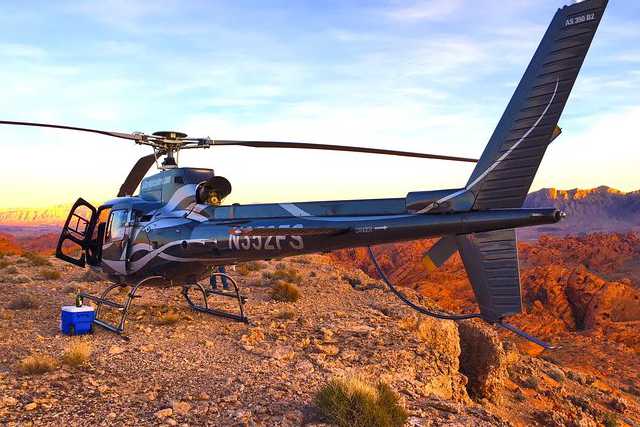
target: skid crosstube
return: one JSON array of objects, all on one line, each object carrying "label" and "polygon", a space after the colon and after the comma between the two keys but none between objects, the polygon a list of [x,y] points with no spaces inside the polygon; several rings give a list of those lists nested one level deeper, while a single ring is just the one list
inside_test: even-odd
[{"label": "skid crosstube", "polygon": [[[214,289],[205,289],[205,287],[197,283],[183,286],[182,293],[187,303],[193,310],[246,323],[248,323],[249,320],[244,311],[244,305],[247,299],[246,296],[240,295],[239,289],[234,279],[223,273],[214,273],[215,276],[224,276],[227,280],[233,284],[234,290],[230,292],[226,292]],[[108,287],[98,296],[81,291],[78,295],[84,299],[92,301],[96,304],[95,324],[105,329],[120,335],[124,333],[125,325],[129,309],[134,299],[140,297],[137,293],[139,289],[149,282],[156,279],[162,279],[162,276],[152,276],[142,280],[132,287],[124,303],[120,303],[108,298],[109,293],[115,289],[128,286],[124,284],[113,284]],[[218,309],[210,308],[208,302],[208,297],[214,295],[234,299],[238,301],[239,313],[233,313]],[[120,312],[120,318],[117,323],[113,323],[100,318],[101,311],[104,307],[116,310]],[[196,287],[202,294],[204,305],[199,305],[192,300],[189,295],[189,291],[191,287]]]}]

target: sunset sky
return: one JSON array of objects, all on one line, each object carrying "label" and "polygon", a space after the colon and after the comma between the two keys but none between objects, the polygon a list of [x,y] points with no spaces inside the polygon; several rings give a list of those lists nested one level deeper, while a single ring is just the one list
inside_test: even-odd
[{"label": "sunset sky", "polygon": [[[183,130],[189,135],[225,139],[266,139],[354,145],[478,157],[483,149],[556,9],[572,0],[458,0],[354,2],[340,1],[157,1],[105,0],[97,1],[5,1],[0,16],[3,33],[0,49],[2,90],[0,119],[40,121],[119,131]],[[611,0],[560,123],[564,134],[550,146],[532,189],[590,187],[605,184],[626,191],[640,189],[638,125],[640,120],[640,1]],[[367,155],[247,148],[215,148],[181,153],[181,166],[211,167],[231,181],[235,190],[227,202],[257,202],[403,196],[409,191],[463,186],[474,165]],[[113,197],[135,160],[149,151],[123,140],[70,132],[5,127],[0,127],[2,154],[0,208],[45,206],[70,202],[79,196],[98,201]]]}]

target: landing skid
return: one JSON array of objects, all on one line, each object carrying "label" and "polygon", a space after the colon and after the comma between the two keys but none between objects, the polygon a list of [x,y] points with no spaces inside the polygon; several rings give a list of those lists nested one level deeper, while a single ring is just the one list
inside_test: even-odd
[{"label": "landing skid", "polygon": [[[126,320],[130,306],[134,298],[140,297],[137,293],[138,289],[148,282],[157,279],[162,279],[162,276],[152,276],[142,280],[132,287],[124,304],[108,299],[107,296],[111,291],[117,288],[122,288],[128,286],[121,284],[113,284],[108,287],[98,296],[92,295],[82,291],[78,295],[84,299],[90,300],[96,303],[96,310],[94,322],[95,324],[120,335],[123,334]],[[103,306],[109,308],[117,310],[121,313],[120,320],[117,324],[109,322],[100,318],[100,314],[102,310]]]},{"label": "landing skid", "polygon": [[552,345],[529,334],[510,324],[501,320],[495,324],[501,327],[513,333],[514,333],[522,338],[540,346],[548,350],[555,350],[560,348],[560,346],[556,346]]},{"label": "landing skid", "polygon": [[[216,289],[207,289],[202,285],[198,283],[193,284],[183,287],[182,294],[189,305],[192,309],[201,312],[238,321],[248,323],[249,320],[244,312],[244,305],[246,301],[246,296],[240,295],[238,286],[234,279],[228,275],[223,273],[213,273],[211,277],[223,277],[233,285],[234,290],[230,292],[221,291]],[[237,300],[239,310],[237,314],[222,310],[209,308],[208,299],[210,295],[215,295]],[[200,305],[193,302],[189,295],[189,290],[193,287],[197,288],[203,296],[204,305]]]},{"label": "landing skid", "polygon": [[[215,273],[216,276],[224,276],[233,286],[235,291],[227,292],[216,290],[209,290],[197,283],[184,286],[182,290],[182,294],[188,304],[193,310],[246,323],[248,323],[248,319],[244,312],[244,305],[246,301],[246,297],[240,294],[238,286],[234,279],[227,275],[222,273]],[[81,292],[77,295],[85,299],[92,301],[96,304],[96,310],[94,322],[98,326],[122,336],[123,338],[129,339],[123,335],[128,312],[134,299],[140,297],[137,293],[139,289],[144,286],[153,286],[148,283],[157,279],[164,279],[160,276],[152,276],[142,280],[131,288],[124,303],[119,303],[107,297],[114,289],[127,287],[130,285],[122,284],[113,284],[108,287],[98,296],[83,292]],[[235,299],[238,301],[239,313],[233,313],[217,309],[209,308],[208,299],[210,295],[215,295]],[[110,322],[100,317],[103,308],[107,308],[116,310],[120,313],[120,317],[117,323]],[[189,295],[189,289],[196,286],[203,296],[204,305],[200,305],[193,302]]]}]

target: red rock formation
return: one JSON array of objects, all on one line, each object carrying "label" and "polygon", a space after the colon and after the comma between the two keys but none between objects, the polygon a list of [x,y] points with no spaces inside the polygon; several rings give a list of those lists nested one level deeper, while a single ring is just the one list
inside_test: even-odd
[{"label": "red rock formation", "polygon": [[18,254],[22,253],[22,249],[13,236],[9,234],[4,233],[0,233],[0,254]]}]

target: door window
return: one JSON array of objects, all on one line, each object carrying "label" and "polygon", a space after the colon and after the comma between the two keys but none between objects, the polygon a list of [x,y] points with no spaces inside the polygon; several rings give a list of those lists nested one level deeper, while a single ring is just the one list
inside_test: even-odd
[{"label": "door window", "polygon": [[112,211],[105,236],[105,243],[110,242],[123,240],[125,233],[125,226],[128,220],[129,214],[129,210],[116,210]]}]

